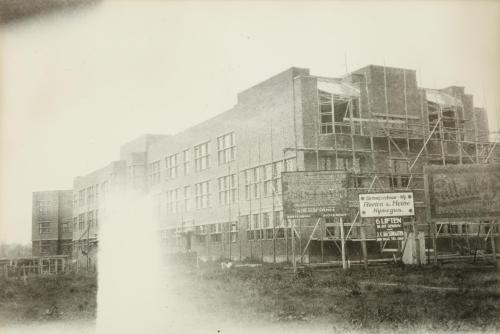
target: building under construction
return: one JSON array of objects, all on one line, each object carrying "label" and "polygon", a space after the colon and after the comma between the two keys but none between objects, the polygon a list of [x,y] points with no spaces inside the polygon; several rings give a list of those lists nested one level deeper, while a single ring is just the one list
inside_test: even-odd
[{"label": "building under construction", "polygon": [[[104,212],[102,196],[111,185],[120,189],[133,188],[150,196],[155,201],[161,238],[166,250],[174,252],[196,252],[201,259],[223,259],[280,262],[295,260],[309,263],[339,260],[342,253],[351,261],[385,258],[402,254],[407,244],[401,241],[381,242],[376,240],[373,220],[360,217],[357,194],[413,191],[415,202],[415,216],[403,219],[404,230],[423,239],[424,257],[441,252],[476,254],[478,248],[488,251],[494,250],[497,231],[491,220],[483,222],[461,220],[437,222],[431,225],[425,209],[428,204],[424,189],[423,166],[440,165],[492,164],[500,161],[500,148],[494,134],[489,132],[486,110],[474,107],[473,96],[465,93],[464,88],[455,86],[439,89],[418,88],[415,70],[370,65],[340,78],[330,78],[310,75],[309,69],[291,68],[238,94],[237,104],[230,110],[175,135],[146,135],[122,147],[120,160],[107,169],[75,179],[73,223],[74,256],[89,264],[88,256],[97,247],[98,235],[97,220]],[[282,171],[347,171],[349,177],[345,187],[349,197],[342,217],[286,218],[283,213]],[[483,240],[491,236],[492,244]]]},{"label": "building under construction", "polygon": [[[149,190],[156,198],[163,239],[172,250],[196,251],[201,258],[249,259],[270,262],[290,261],[292,257],[301,262],[320,262],[340,259],[340,240],[344,241],[348,260],[391,257],[403,253],[404,242],[376,242],[373,220],[359,218],[358,193],[412,191],[415,198],[415,217],[404,219],[405,230],[414,231],[424,239],[421,255],[428,256],[437,249],[451,253],[491,248],[489,242],[481,241],[486,236],[497,237],[489,222],[480,225],[475,221],[448,221],[431,225],[426,215],[423,170],[425,165],[487,164],[498,161],[500,149],[489,133],[485,109],[474,107],[473,96],[465,94],[463,87],[449,87],[437,90],[418,87],[414,70],[377,66],[368,66],[340,78],[327,78],[310,75],[307,69],[292,68],[240,93],[235,108],[183,132],[153,144],[148,151]],[[325,170],[345,170],[349,172],[347,215],[343,217],[288,219],[283,215],[281,173],[291,171],[321,171]]]}]

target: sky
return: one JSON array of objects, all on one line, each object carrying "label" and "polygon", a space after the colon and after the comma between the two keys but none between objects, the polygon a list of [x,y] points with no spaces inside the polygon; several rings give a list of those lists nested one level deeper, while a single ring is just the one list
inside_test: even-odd
[{"label": "sky", "polygon": [[243,2],[179,2],[178,1],[108,1],[69,12],[59,12],[13,23],[0,28],[0,241],[28,243],[31,238],[31,195],[33,191],[61,189],[71,189],[74,176],[86,174],[119,158],[119,145],[145,133],[173,134],[230,108],[236,103],[236,93],[292,66],[309,68],[313,75],[337,77],[368,64],[375,64],[416,69],[419,87],[440,88],[452,85],[465,86],[466,92],[475,95],[475,105],[487,107],[491,130],[498,131],[500,124],[500,2],[495,1],[355,2]]}]

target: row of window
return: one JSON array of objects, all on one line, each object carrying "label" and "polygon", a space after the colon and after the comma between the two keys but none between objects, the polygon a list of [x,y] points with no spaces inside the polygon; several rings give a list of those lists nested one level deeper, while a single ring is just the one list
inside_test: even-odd
[{"label": "row of window", "polygon": [[[182,166],[180,166],[180,154],[176,153],[168,156],[165,159],[165,170],[167,179],[176,179],[179,175],[179,168],[182,167],[183,173],[184,175],[188,175],[190,170],[190,149],[186,149],[182,151]],[[236,145],[234,132],[233,132],[217,137],[218,164],[221,165],[228,163],[236,159]],[[195,173],[210,168],[210,140],[193,147],[194,165]],[[158,184],[161,180],[161,161],[159,160],[149,164],[148,174],[149,184]]]},{"label": "row of window", "polygon": [[99,203],[99,195],[101,194],[104,199],[109,191],[109,184],[107,180],[99,184],[92,185],[84,189],[79,190],[77,195],[76,191],[73,196],[73,208],[80,207],[87,205],[92,205],[95,203]]},{"label": "row of window", "polygon": [[49,214],[50,209],[53,205],[52,201],[48,200],[39,200],[38,203],[39,212],[41,216],[45,216]]},{"label": "row of window", "polygon": [[[281,193],[281,173],[283,169],[283,162],[279,161],[273,163],[245,170],[242,173],[245,179],[245,199],[247,200],[272,196]],[[236,173],[217,178],[218,194],[218,201],[219,205],[228,205],[236,202],[238,195],[238,182]],[[191,186],[185,186],[183,187],[170,190],[166,192],[166,213],[176,213],[180,211],[181,202],[183,201],[184,211],[191,210],[190,204],[191,194]],[[204,209],[212,206],[211,190],[211,180],[194,184],[194,190],[195,210]],[[295,170],[295,159],[287,159],[285,162],[285,170]],[[263,194],[260,193],[262,188]],[[181,190],[183,198],[181,198]]]},{"label": "row of window", "polygon": [[94,210],[96,211],[89,211],[86,213],[79,214],[77,217],[73,217],[73,231],[84,231],[88,229],[97,228],[98,226],[99,214],[99,210]]},{"label": "row of window", "polygon": [[[39,233],[41,235],[46,234],[50,234],[51,232],[51,222],[47,221],[43,221],[38,223]],[[70,223],[66,222],[62,222],[60,226],[62,234],[63,233],[71,232],[71,228]]]}]

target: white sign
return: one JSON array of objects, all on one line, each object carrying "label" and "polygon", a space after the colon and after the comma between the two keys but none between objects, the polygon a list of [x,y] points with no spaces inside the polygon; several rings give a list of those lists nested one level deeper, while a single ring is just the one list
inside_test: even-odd
[{"label": "white sign", "polygon": [[415,216],[413,192],[399,192],[397,193],[381,193],[359,194],[360,212],[360,216],[364,218],[375,217],[388,217]]}]

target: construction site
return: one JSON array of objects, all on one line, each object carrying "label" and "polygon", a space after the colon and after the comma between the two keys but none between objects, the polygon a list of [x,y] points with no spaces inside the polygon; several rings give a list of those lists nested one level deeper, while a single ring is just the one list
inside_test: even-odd
[{"label": "construction site", "polygon": [[[416,70],[370,65],[337,78],[312,76],[308,69],[290,68],[238,94],[236,105],[229,110],[175,135],[144,135],[120,147],[120,159],[86,175],[75,177],[73,190],[35,193],[33,203],[33,249],[35,255],[49,256],[71,254],[73,266],[96,271],[99,242],[99,225],[107,220],[107,200],[114,195],[130,191],[150,198],[154,203],[155,217],[165,255],[175,253],[188,253],[203,261],[210,260],[305,264],[321,263],[368,266],[370,262],[430,263],[443,259],[494,259],[498,245],[499,185],[500,136],[489,131],[486,110],[474,106],[473,96],[466,93],[464,87],[454,86],[438,89],[429,89],[417,86]],[[412,201],[404,214],[393,214],[394,210],[370,215],[360,208],[363,194],[367,198],[401,196]],[[62,247],[62,238],[72,240],[72,251]],[[70,209],[57,208],[57,195]],[[385,204],[366,202],[366,206],[380,206]],[[388,224],[395,230],[385,231]]]},{"label": "construction site", "polygon": [[[465,94],[464,87],[449,87],[442,89],[425,89],[417,86],[416,71],[382,66],[368,66],[338,79],[310,76],[308,70],[293,68],[241,93],[233,113],[227,112],[216,118],[216,122],[227,120],[226,129],[214,129],[214,134],[234,131],[228,147],[237,147],[237,157],[224,164],[213,163],[232,179],[213,177],[219,180],[219,204],[223,195],[225,210],[217,210],[217,199],[208,205],[210,219],[219,222],[212,224],[203,223],[177,202],[180,192],[174,194],[174,210],[160,210],[160,220],[175,228],[165,228],[162,235],[168,248],[175,250],[194,251],[203,259],[223,259],[271,262],[329,263],[342,261],[344,266],[357,262],[367,266],[369,262],[394,261],[407,257],[406,263],[436,262],[439,258],[491,258],[496,256],[497,221],[495,215],[464,214],[434,219],[429,213],[429,194],[426,190],[424,168],[430,166],[460,166],[491,165],[493,180],[498,180],[500,150],[498,134],[489,132],[485,109],[474,107],[472,95]],[[288,215],[283,209],[284,192],[281,182],[284,174],[299,171],[345,171],[342,181],[333,187],[346,191],[339,214]],[[379,241],[376,237],[375,219],[360,217],[359,194],[411,192],[414,198],[414,214],[400,218],[404,236],[398,240]],[[198,132],[210,132],[210,120],[192,130]],[[174,181],[170,187],[167,180],[167,189],[183,188]],[[476,195],[489,189],[475,189]],[[488,191],[495,193],[495,182]],[[278,107],[274,99],[283,103]]]}]

